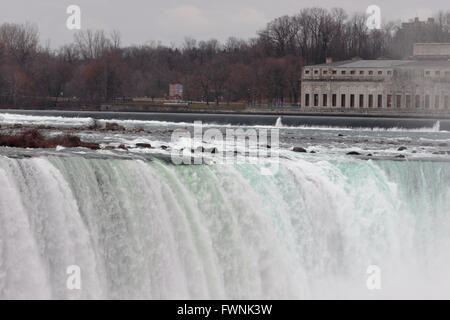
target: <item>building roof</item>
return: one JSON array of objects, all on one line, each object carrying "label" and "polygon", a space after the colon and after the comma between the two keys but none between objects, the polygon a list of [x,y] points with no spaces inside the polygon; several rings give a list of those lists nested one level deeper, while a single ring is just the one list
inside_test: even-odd
[{"label": "building roof", "polygon": [[387,68],[399,66],[412,62],[409,60],[358,60],[346,64],[340,67],[351,68]]},{"label": "building roof", "polygon": [[306,66],[311,68],[318,67],[325,67],[348,68],[391,68],[395,67],[410,68],[450,68],[450,60],[444,59],[446,60],[354,60],[340,61],[329,63],[314,65]]},{"label": "building roof", "polygon": [[410,61],[409,63],[401,65],[402,68],[450,68],[450,61],[448,60],[417,60],[413,61]]},{"label": "building roof", "polygon": [[[381,60],[350,60],[335,62],[315,65],[321,67],[327,67],[352,68],[388,68],[402,65],[407,64],[413,62],[412,60],[385,60],[379,59]],[[311,67],[316,67],[314,66],[308,66]]]}]

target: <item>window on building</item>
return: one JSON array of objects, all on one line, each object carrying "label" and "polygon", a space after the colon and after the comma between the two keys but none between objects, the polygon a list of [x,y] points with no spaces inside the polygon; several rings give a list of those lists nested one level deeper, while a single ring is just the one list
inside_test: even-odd
[{"label": "window on building", "polygon": [[392,71],[387,71],[387,73],[388,75],[392,75]]},{"label": "window on building", "polygon": [[316,74],[316,76],[319,72],[319,70],[314,70],[314,74]]},{"label": "window on building", "polygon": [[305,94],[305,106],[308,107],[309,107],[310,103],[309,99],[310,101],[310,96],[309,94]]},{"label": "window on building", "polygon": [[440,75],[440,71],[436,70],[438,71],[435,71],[435,75],[438,76]]},{"label": "window on building", "polygon": [[378,75],[382,75],[384,73],[382,71],[378,71]]},{"label": "window on building", "polygon": [[401,104],[402,100],[401,102],[402,98],[401,100],[402,96],[401,95],[397,95],[396,98],[396,106],[397,108],[401,108]]},{"label": "window on building", "polygon": [[444,108],[448,109],[449,107],[449,97],[450,96],[446,95],[444,97]]},{"label": "window on building", "polygon": [[319,103],[319,96],[318,94],[314,94],[314,100],[313,104],[314,102],[314,107],[317,107]]},{"label": "window on building", "polygon": [[328,73],[328,71],[327,70],[323,70],[323,73],[324,75]]},{"label": "window on building", "polygon": [[450,71],[446,70],[448,71],[445,71],[445,76],[450,76]]},{"label": "window on building", "polygon": [[392,107],[392,95],[387,95],[387,107],[390,108]]},{"label": "window on building", "polygon": [[336,70],[332,70],[332,74],[335,74],[333,75],[337,74],[337,71]]},{"label": "window on building", "polygon": [[326,107],[328,106],[327,95],[328,94],[323,94],[323,106]]},{"label": "window on building", "polygon": [[365,95],[361,94],[359,96],[359,106],[360,108],[364,107],[364,96]]},{"label": "window on building", "polygon": [[355,105],[355,96],[356,95],[352,94],[350,96],[350,107],[354,107]]},{"label": "window on building", "polygon": [[355,71],[353,70],[349,72],[351,73],[349,74],[354,75],[355,73]]},{"label": "window on building", "polygon": [[345,97],[346,99],[345,94],[341,94],[341,107],[345,107],[346,104]]},{"label": "window on building", "polygon": [[431,96],[427,95],[425,97],[425,108],[430,108],[430,97]]},{"label": "window on building", "polygon": [[371,108],[373,108],[373,96],[371,93],[369,96],[369,103],[368,107]]},{"label": "window on building", "polygon": [[364,71],[362,69],[359,73],[360,75],[364,75]]},{"label": "window on building", "polygon": [[337,105],[337,96],[336,94],[332,94],[332,107],[336,107]]},{"label": "window on building", "polygon": [[305,70],[305,74],[309,74],[310,72],[310,70]]},{"label": "window on building", "polygon": [[371,71],[373,70],[369,71],[369,75],[373,75],[373,71]]},{"label": "window on building", "polygon": [[342,70],[344,71],[341,71],[341,74],[344,75],[346,74],[346,71]]},{"label": "window on building", "polygon": [[432,73],[429,71],[425,71],[425,75],[430,75]]},{"label": "window on building", "polygon": [[434,106],[437,110],[440,106],[440,96],[436,95],[434,101]]},{"label": "window on building", "polygon": [[382,96],[383,95],[379,94],[377,100],[378,100],[377,104],[378,108],[382,108],[383,106],[382,100]]},{"label": "window on building", "polygon": [[406,101],[405,104],[406,108],[410,108],[411,106],[411,97],[410,95],[406,95],[406,99],[405,97]]},{"label": "window on building", "polygon": [[420,95],[416,95],[415,98],[415,106],[416,108],[420,108],[421,106],[421,102]]}]

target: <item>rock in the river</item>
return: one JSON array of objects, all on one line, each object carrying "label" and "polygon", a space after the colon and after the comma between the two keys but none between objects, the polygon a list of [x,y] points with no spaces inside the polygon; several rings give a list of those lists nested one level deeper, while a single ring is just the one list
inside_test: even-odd
[{"label": "rock in the river", "polygon": [[301,147],[293,147],[292,151],[297,152],[306,153],[307,151],[307,150]]},{"label": "rock in the river", "polygon": [[136,147],[141,148],[152,148],[152,146],[150,144],[146,143],[136,143]]},{"label": "rock in the river", "polygon": [[397,151],[403,151],[407,150],[407,147],[402,146],[398,148]]},{"label": "rock in the river", "polygon": [[110,131],[124,131],[126,130],[124,126],[118,124],[113,122],[106,122],[105,126],[105,130]]},{"label": "rock in the river", "polygon": [[219,153],[219,150],[217,148],[213,147],[214,148],[205,149],[205,152],[213,154]]},{"label": "rock in the river", "polygon": [[139,127],[132,129],[133,134],[134,133],[138,133],[146,131],[145,130],[145,129],[141,127]]},{"label": "rock in the river", "polygon": [[346,154],[348,155],[362,155],[358,152],[356,151],[351,151]]}]

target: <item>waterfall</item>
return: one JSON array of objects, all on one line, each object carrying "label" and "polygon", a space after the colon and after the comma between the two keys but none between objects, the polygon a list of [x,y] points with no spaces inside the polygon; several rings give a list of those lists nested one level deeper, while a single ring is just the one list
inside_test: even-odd
[{"label": "waterfall", "polygon": [[435,132],[439,132],[440,130],[440,121],[437,121],[433,127],[433,129]]},{"label": "waterfall", "polygon": [[[48,156],[18,159],[0,156],[0,298],[109,299],[137,298],[160,299],[242,299],[411,297],[449,297],[450,279],[447,272],[450,261],[450,167],[448,163],[428,162],[363,161],[349,159],[281,161],[279,171],[273,176],[261,176],[258,163],[188,166],[177,166],[158,160],[151,161]],[[382,290],[376,294],[366,288],[367,268],[377,264],[382,270]],[[66,268],[70,265],[81,267],[82,290],[68,290]]]},{"label": "waterfall", "polygon": [[276,127],[280,128],[283,127],[282,118],[280,117],[278,117],[276,121],[275,126]]}]

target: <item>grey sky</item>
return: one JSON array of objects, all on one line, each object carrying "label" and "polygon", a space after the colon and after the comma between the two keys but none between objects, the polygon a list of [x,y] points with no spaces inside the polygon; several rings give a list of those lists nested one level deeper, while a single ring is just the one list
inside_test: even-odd
[{"label": "grey sky", "polygon": [[82,13],[82,28],[101,29],[108,31],[115,29],[121,32],[124,44],[141,44],[152,40],[161,41],[165,44],[180,44],[186,36],[201,39],[217,38],[222,41],[231,36],[242,38],[252,37],[272,19],[286,14],[291,15],[306,7],[319,6],[327,8],[342,7],[348,12],[365,11],[368,5],[375,4],[381,7],[382,19],[406,21],[418,15],[422,20],[441,9],[450,9],[448,0],[430,0],[426,1],[412,0],[348,0],[344,1],[326,0],[195,0],[188,1],[172,0],[42,0],[35,1],[25,0],[0,0],[0,22],[27,22],[36,23],[39,28],[42,42],[49,40],[52,47],[71,42],[74,31],[67,30],[65,23],[67,18],[66,9],[71,3],[80,6]]}]

